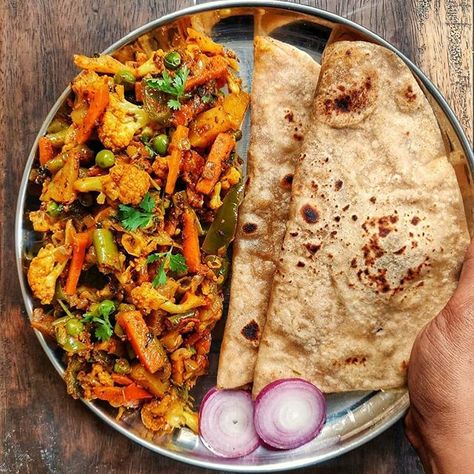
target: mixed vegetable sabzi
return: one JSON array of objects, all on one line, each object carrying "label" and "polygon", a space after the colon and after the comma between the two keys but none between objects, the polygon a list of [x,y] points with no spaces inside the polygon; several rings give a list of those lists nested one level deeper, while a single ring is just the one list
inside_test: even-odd
[{"label": "mixed vegetable sabzi", "polygon": [[237,76],[238,63],[233,53],[190,27],[175,38],[166,52],[142,38],[113,56],[101,55],[96,57],[74,56],[75,64],[83,70],[72,83],[72,96],[50,125],[46,135],[39,140],[38,164],[29,178],[40,187],[40,208],[28,215],[35,231],[42,233],[41,249],[30,262],[27,277],[34,297],[42,304],[34,310],[33,327],[55,340],[64,351],[67,366],[65,377],[68,392],[75,398],[101,399],[120,409],[118,415],[140,408],[143,424],[152,431],[166,432],[185,425],[197,432],[197,420],[188,391],[207,370],[212,329],[221,316],[223,304],[222,288],[228,268],[226,249],[233,237],[238,206],[243,190],[241,162],[234,149],[250,97],[242,89]]}]

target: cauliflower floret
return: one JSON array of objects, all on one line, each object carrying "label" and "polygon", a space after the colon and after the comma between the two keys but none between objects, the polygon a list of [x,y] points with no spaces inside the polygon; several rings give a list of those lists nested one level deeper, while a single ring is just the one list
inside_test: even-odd
[{"label": "cauliflower floret", "polygon": [[27,276],[30,287],[32,289],[34,296],[40,300],[41,304],[50,304],[54,296],[55,292],[56,281],[64,269],[68,260],[70,253],[65,247],[55,247],[51,244],[48,244],[41,249],[35,258],[31,262]]},{"label": "cauliflower floret", "polygon": [[44,185],[43,192],[40,199],[43,201],[48,201],[53,200],[59,203],[68,204],[72,203],[76,197],[76,192],[74,188],[74,184],[78,177],[79,169],[79,154],[78,149],[73,149],[65,153],[66,159],[64,166],[56,173],[51,181]]},{"label": "cauliflower floret", "polygon": [[195,432],[198,433],[198,415],[193,412],[188,401],[180,399],[175,390],[172,390],[170,394],[165,395],[162,400],[155,400],[144,405],[141,411],[141,417],[144,425],[149,429],[153,431],[170,432],[174,429],[185,425]]},{"label": "cauliflower floret", "polygon": [[38,210],[29,213],[29,219],[33,225],[33,229],[37,232],[46,232],[50,231],[52,232],[56,232],[61,229],[62,225],[60,221],[58,221],[51,217],[46,212],[42,210]]},{"label": "cauliflower floret", "polygon": [[206,297],[198,296],[190,292],[186,293],[180,303],[176,304],[171,301],[165,296],[166,286],[160,291],[154,288],[151,283],[145,282],[131,291],[131,295],[133,303],[136,307],[148,314],[153,310],[161,309],[171,314],[183,314],[197,307],[208,305],[208,300]]},{"label": "cauliflower floret", "polygon": [[[112,199],[119,199],[122,203],[127,204],[137,205],[140,203],[150,187],[150,181],[148,173],[131,164],[116,164],[110,171],[110,180],[105,184],[104,191]],[[117,198],[112,198],[115,194]]]},{"label": "cauliflower floret", "polygon": [[85,193],[94,191],[106,194],[108,198],[114,201],[119,200],[124,204],[138,205],[142,201],[150,186],[150,181],[149,176],[146,172],[131,164],[121,163],[111,168],[110,173],[105,175],[77,179],[74,183],[74,190]]},{"label": "cauliflower floret", "polygon": [[100,73],[112,74],[116,74],[117,72],[125,70],[129,72],[134,73],[134,69],[126,65],[109,55],[101,55],[98,57],[89,58],[89,57],[82,55],[74,55],[74,63],[77,67],[88,70],[93,71]]},{"label": "cauliflower floret", "polygon": [[99,127],[99,138],[106,147],[114,151],[119,150],[128,146],[136,132],[148,124],[149,119],[145,110],[138,106],[131,103],[124,99],[122,94],[119,95],[120,87],[116,87],[117,92],[110,94],[109,102]]}]

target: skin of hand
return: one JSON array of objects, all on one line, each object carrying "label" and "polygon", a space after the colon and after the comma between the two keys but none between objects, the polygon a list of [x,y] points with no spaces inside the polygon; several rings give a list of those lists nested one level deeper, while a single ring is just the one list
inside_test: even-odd
[{"label": "skin of hand", "polygon": [[474,473],[474,238],[467,252],[457,289],[443,310],[420,332],[413,347],[408,370],[408,383],[410,399],[410,408],[405,421],[406,435],[420,457],[427,473],[441,474],[456,473]]}]

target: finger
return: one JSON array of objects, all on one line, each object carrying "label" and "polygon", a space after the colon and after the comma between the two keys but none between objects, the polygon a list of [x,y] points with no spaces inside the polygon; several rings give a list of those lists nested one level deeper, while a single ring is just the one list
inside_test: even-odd
[{"label": "finger", "polygon": [[456,328],[470,326],[474,332],[474,238],[468,247],[457,287],[453,295],[440,315],[448,324],[452,329]]}]

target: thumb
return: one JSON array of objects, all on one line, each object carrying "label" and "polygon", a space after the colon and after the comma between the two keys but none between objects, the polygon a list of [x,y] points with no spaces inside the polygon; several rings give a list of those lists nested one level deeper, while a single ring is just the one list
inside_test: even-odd
[{"label": "thumb", "polygon": [[461,329],[465,330],[469,328],[470,338],[474,332],[474,238],[468,247],[462,269],[458,285],[453,295],[446,305],[439,316],[445,319],[449,330]]}]

